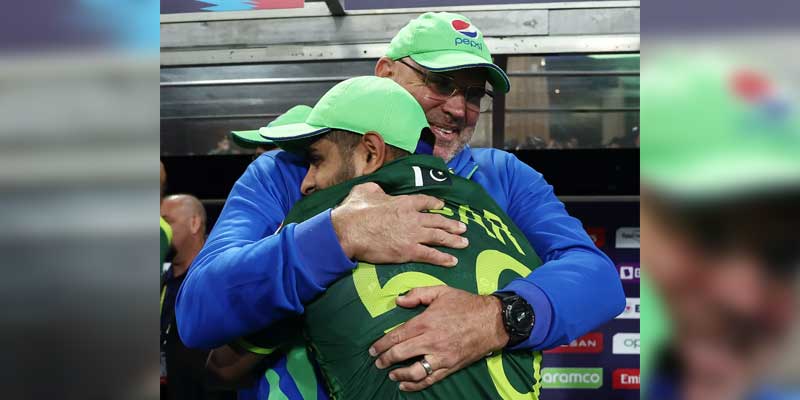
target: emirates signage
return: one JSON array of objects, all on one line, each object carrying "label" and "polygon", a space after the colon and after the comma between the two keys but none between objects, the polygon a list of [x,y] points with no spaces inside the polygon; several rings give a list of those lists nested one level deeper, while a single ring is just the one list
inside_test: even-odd
[{"label": "emirates signage", "polygon": [[616,369],[612,375],[612,389],[619,389],[640,390],[640,370],[638,369]]}]

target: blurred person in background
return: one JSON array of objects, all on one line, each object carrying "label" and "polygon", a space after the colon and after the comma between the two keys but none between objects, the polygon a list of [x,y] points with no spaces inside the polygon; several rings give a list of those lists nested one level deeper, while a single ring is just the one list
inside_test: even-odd
[{"label": "blurred person in background", "polygon": [[769,368],[780,354],[797,314],[798,295],[796,288],[800,259],[800,124],[796,102],[792,102],[788,87],[770,73],[720,55],[696,56],[692,58],[674,57],[649,60],[642,73],[642,123],[648,130],[641,151],[642,195],[641,199],[642,263],[645,272],[642,284],[642,362],[643,398],[650,400],[674,399],[697,400],[780,399],[794,397],[764,383]]},{"label": "blurred person in background", "polygon": [[231,145],[231,141],[227,135],[221,138],[216,144],[215,148],[209,150],[208,155],[221,155],[240,154],[239,150],[232,147]]},{"label": "blurred person in background", "polygon": [[163,199],[164,197],[165,192],[166,188],[167,176],[165,168],[163,162],[160,162],[160,199]]},{"label": "blurred person in background", "polygon": [[173,237],[174,256],[169,267],[164,273],[161,280],[161,303],[160,307],[161,327],[162,399],[220,399],[223,393],[213,393],[205,382],[205,363],[208,352],[200,350],[189,349],[183,344],[178,335],[174,307],[176,296],[190,266],[205,242],[206,214],[204,207],[196,197],[184,194],[165,197],[161,203],[161,216],[172,227]]},{"label": "blurred person in background", "polygon": [[607,148],[630,148],[639,147],[639,140],[638,127],[633,127],[630,132],[615,137],[608,142],[605,146]]},{"label": "blurred person in background", "polygon": [[[167,222],[162,215],[160,218],[160,256],[159,273],[163,273],[163,266],[171,247],[173,232],[168,222]],[[160,199],[163,201],[166,188],[167,174],[163,162],[160,162]]]}]

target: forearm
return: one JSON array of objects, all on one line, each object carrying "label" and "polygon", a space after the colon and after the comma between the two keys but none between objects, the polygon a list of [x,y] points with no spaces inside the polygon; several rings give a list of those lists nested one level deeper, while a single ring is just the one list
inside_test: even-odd
[{"label": "forearm", "polygon": [[513,281],[501,291],[513,291],[527,300],[533,307],[536,319],[530,338],[513,348],[539,350],[551,348],[571,341],[613,318],[623,310],[625,305],[625,296],[615,269],[607,257],[588,250],[573,250],[561,257],[546,263],[534,271],[526,278]]},{"label": "forearm", "polygon": [[206,362],[206,367],[215,385],[231,388],[236,388],[248,386],[258,372],[256,368],[266,356],[251,353],[232,345],[225,345],[211,351]]},{"label": "forearm", "polygon": [[332,282],[352,269],[354,265],[342,252],[331,224],[328,211],[300,224],[290,224],[278,233],[254,242],[231,242],[221,245],[224,240],[209,242],[192,267],[180,290],[176,306],[176,314],[182,340],[190,347],[213,348],[292,316],[302,314],[303,305],[320,293]]},{"label": "forearm", "polygon": [[545,349],[567,343],[619,314],[625,306],[625,296],[615,268],[609,258],[595,246],[584,230],[581,222],[568,214],[563,203],[555,196],[553,189],[540,174],[511,156],[509,165],[511,186],[509,215],[521,229],[544,263],[524,279],[514,280],[505,290],[511,290],[523,297],[533,306],[537,321],[530,338],[514,348]]}]

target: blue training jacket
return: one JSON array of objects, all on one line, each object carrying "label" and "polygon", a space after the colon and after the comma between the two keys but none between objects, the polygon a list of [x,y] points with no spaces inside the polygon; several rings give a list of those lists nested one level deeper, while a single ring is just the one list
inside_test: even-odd
[{"label": "blue training jacket", "polygon": [[[356,265],[344,255],[333,228],[329,210],[299,224],[289,224],[279,233],[275,233],[294,203],[301,199],[300,184],[308,168],[302,159],[284,151],[274,151],[263,154],[254,161],[234,185],[218,220],[201,252],[195,259],[179,292],[176,305],[178,329],[181,338],[188,347],[209,349],[221,346],[245,335],[304,312],[304,304],[314,299],[333,282],[351,271]],[[625,297],[617,272],[609,258],[594,245],[578,220],[569,216],[542,175],[509,153],[495,149],[472,149],[468,146],[447,164],[458,175],[469,178],[481,184],[526,236],[544,263],[527,277],[516,279],[500,291],[512,291],[526,299],[533,307],[536,317],[534,329],[529,339],[513,348],[540,350],[568,343],[621,313],[625,306]]]}]

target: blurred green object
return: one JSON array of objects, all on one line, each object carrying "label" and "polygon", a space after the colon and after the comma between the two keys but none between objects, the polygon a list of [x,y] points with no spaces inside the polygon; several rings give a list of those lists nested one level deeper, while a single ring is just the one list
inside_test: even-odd
[{"label": "blurred green object", "polygon": [[720,56],[665,56],[643,67],[641,82],[642,113],[641,117],[643,134],[640,157],[642,183],[668,198],[687,200],[710,200],[750,195],[761,192],[777,190],[800,183],[800,120],[796,103],[792,104],[788,89],[768,74],[746,65]]},{"label": "blurred green object", "polygon": [[671,327],[662,303],[660,298],[654,290],[647,276],[645,267],[640,280],[640,308],[642,316],[640,320],[641,343],[640,352],[640,378],[642,387],[646,387],[646,383],[650,382],[651,372],[655,367],[655,363],[664,345],[669,339],[671,335]]},{"label": "blurred green object", "polygon": [[259,146],[272,146],[273,144],[270,140],[262,138],[259,134],[259,130],[257,128],[256,130],[238,131],[231,131],[231,136],[236,145],[244,148],[253,149]]},{"label": "blurred green object", "polygon": [[172,243],[173,232],[171,227],[162,216],[160,219],[160,258],[161,262],[159,265],[159,275],[161,272],[167,255],[170,247]]},{"label": "blurred green object", "polygon": [[[275,146],[271,140],[264,138],[259,134],[259,129],[254,130],[240,131],[231,131],[232,138],[237,145],[241,147],[254,149],[260,146]],[[297,105],[288,110],[269,123],[267,126],[278,126],[304,122],[311,110],[311,107],[304,105]]]}]

